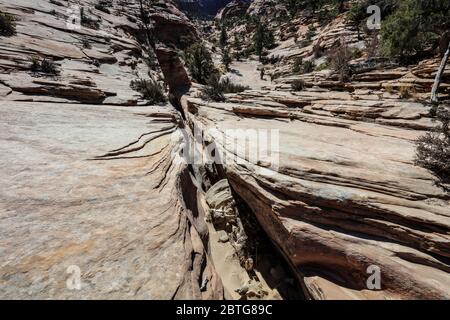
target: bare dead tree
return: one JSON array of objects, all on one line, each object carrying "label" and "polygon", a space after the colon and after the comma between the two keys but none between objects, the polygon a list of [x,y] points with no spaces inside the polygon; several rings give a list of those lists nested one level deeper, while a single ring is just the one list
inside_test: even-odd
[{"label": "bare dead tree", "polygon": [[441,83],[443,74],[449,58],[450,54],[450,44],[449,42],[447,50],[444,55],[442,59],[441,63],[436,75],[431,94],[431,102],[437,104],[438,102],[438,98],[437,94],[440,84]]}]

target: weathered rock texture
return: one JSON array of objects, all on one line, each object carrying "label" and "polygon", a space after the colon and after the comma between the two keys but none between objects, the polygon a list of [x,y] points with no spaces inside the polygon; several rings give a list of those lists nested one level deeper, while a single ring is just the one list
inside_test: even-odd
[{"label": "weathered rock texture", "polygon": [[[238,94],[228,95],[226,103],[209,103],[199,99],[194,91],[181,99],[190,128],[201,127],[206,137],[205,147],[214,141],[224,156],[219,161],[226,177],[237,198],[245,202],[262,227],[289,262],[303,287],[306,297],[316,299],[448,299],[450,295],[450,195],[435,185],[436,178],[425,170],[414,165],[415,140],[436,125],[431,119],[430,107],[423,103],[429,96],[439,59],[426,60],[414,66],[404,67],[383,59],[368,59],[366,43],[346,24],[344,14],[323,25],[308,16],[298,17],[287,22],[278,20],[273,1],[254,1],[246,13],[252,15],[261,15],[275,32],[278,45],[267,53],[275,62],[264,66],[273,79],[262,86],[252,81],[246,82],[254,89]],[[343,84],[327,64],[324,55],[344,41],[353,50],[359,49],[362,55],[350,62],[353,73],[351,81]],[[251,157],[266,152],[267,144],[259,145],[258,132],[266,133],[275,129],[279,134],[279,154],[272,158]],[[236,21],[229,27],[229,36],[250,44],[252,29]],[[297,58],[312,62],[315,69],[322,64],[321,71],[294,74],[293,65]],[[380,270],[382,288],[371,291],[366,282],[375,269]],[[440,93],[443,98],[449,93],[450,68],[446,69]],[[239,72],[254,61],[233,64],[232,78],[239,79]],[[295,93],[290,85],[300,79],[305,88]],[[302,42],[307,36],[311,24],[316,29],[309,42]]]},{"label": "weathered rock texture", "polygon": [[[20,1],[0,1],[3,10],[13,14],[17,20],[17,35],[12,37],[2,37],[0,44],[0,68],[3,72],[0,76],[0,82],[13,90],[7,94],[6,99],[13,101],[43,101],[76,102],[115,105],[134,105],[147,103],[139,94],[130,88],[130,82],[137,78],[148,78],[149,73],[155,80],[163,81],[157,69],[151,70],[145,62],[146,56],[145,49],[139,41],[144,34],[139,25],[140,18],[138,2],[116,4],[110,8],[108,13],[95,9],[94,5],[97,1],[84,1],[65,3],[43,1]],[[154,22],[154,33],[161,44],[175,48],[182,48],[197,38],[196,30],[190,21],[169,1],[157,1],[148,14]],[[45,58],[53,60],[58,71],[57,76],[31,71],[32,58],[40,60]],[[67,25],[68,21],[77,23],[81,20],[69,18],[77,15],[76,5],[84,10],[84,16],[99,23],[98,29],[82,23],[78,26]]]},{"label": "weathered rock texture", "polygon": [[[232,188],[248,205],[264,229],[296,269],[310,296],[317,299],[349,298],[448,298],[450,294],[449,271],[449,195],[433,184],[434,178],[430,173],[413,165],[414,139],[423,133],[419,129],[432,124],[425,116],[428,110],[419,104],[386,100],[370,95],[359,96],[336,92],[308,90],[299,94],[264,91],[252,91],[229,97],[229,103],[206,103],[196,98],[185,98],[183,105],[192,124],[201,124],[207,134],[227,156],[226,175]],[[235,128],[261,130],[279,130],[280,138],[279,169],[273,171],[267,168],[272,164],[249,159],[245,138],[238,141],[237,149],[230,146],[230,136],[226,140],[221,134]],[[367,290],[366,281],[369,276],[366,271],[371,264],[381,268],[382,286],[380,291]],[[259,152],[257,140],[249,136],[251,151]],[[389,114],[384,120],[381,113]]]},{"label": "weathered rock texture", "polygon": [[224,22],[228,20],[234,19],[238,19],[243,17],[247,11],[250,5],[248,1],[242,0],[236,0],[229,3],[218,12],[215,18],[218,22]]},{"label": "weathered rock texture", "polygon": [[[149,13],[156,25],[158,66],[152,69],[144,61],[148,57],[137,21],[139,9],[136,2],[114,4],[107,13],[93,8],[94,1],[79,1],[91,19],[98,20],[99,29],[84,26],[74,30],[67,29],[67,2],[58,1],[0,0],[0,8],[17,17],[17,36],[0,38],[0,275],[0,298],[240,299],[274,299],[303,297],[315,299],[450,299],[450,195],[435,185],[434,175],[414,165],[414,139],[435,126],[430,117],[430,108],[421,102],[431,85],[437,62],[432,59],[410,68],[387,65],[385,61],[352,60],[353,80],[343,85],[328,68],[303,75],[291,75],[294,58],[314,59],[314,46],[329,49],[344,35],[353,49],[361,45],[340,16],[320,28],[307,46],[297,45],[292,36],[283,36],[284,25],[277,25],[276,37],[280,44],[268,54],[281,57],[266,72],[286,77],[249,83],[254,89],[228,95],[225,103],[211,103],[198,98],[198,84],[192,86],[176,52],[199,38],[195,28],[171,1],[158,1]],[[131,79],[151,77],[168,85],[177,109],[168,104],[152,106],[129,86]],[[197,152],[214,145],[223,158],[207,163],[186,163],[181,160],[187,145]],[[32,56],[54,59],[60,74],[52,76],[30,70]],[[271,24],[277,15],[270,1],[254,1],[248,10],[251,15],[264,14]],[[382,288],[372,291],[366,283],[374,266],[380,270]],[[280,149],[271,158],[263,138],[245,132],[274,135],[268,139]],[[81,290],[72,290],[66,281],[74,278],[73,265],[80,269]],[[296,21],[298,37],[307,34],[307,20]],[[302,79],[306,89],[292,93],[291,82]],[[441,93],[449,92],[449,70],[445,72]],[[247,71],[256,69],[256,61],[243,62],[239,65]],[[202,129],[205,140],[197,139],[194,128]],[[233,32],[245,32],[245,27],[236,24]]]},{"label": "weathered rock texture", "polygon": [[[186,168],[173,162],[171,133],[177,128],[175,121],[176,113],[168,107],[116,107],[100,108],[96,106],[50,103],[0,102],[0,147],[2,154],[0,162],[0,177],[2,186],[0,211],[1,247],[1,298],[45,299],[49,298],[112,299],[160,299],[183,298],[187,299],[220,298],[224,295],[221,283],[208,259],[200,235],[193,226],[193,214],[184,200],[186,189],[192,190]],[[65,284],[70,275],[66,272],[70,266],[78,266],[81,272],[81,290],[72,290]],[[206,284],[200,292],[201,283]]]},{"label": "weathered rock texture", "polygon": [[155,28],[154,33],[158,40],[166,44],[171,44],[183,48],[192,44],[192,42],[198,39],[196,28],[178,8],[170,1],[159,0],[152,4],[150,13],[150,17],[154,22],[154,26]]},{"label": "weathered rock texture", "polygon": [[[147,101],[130,88],[130,81],[138,77],[162,79],[159,69],[150,70],[145,61],[144,49],[139,41],[138,8],[136,3],[114,4],[107,13],[94,8],[94,1],[79,1],[89,18],[99,21],[99,29],[85,26],[73,30],[67,29],[68,1],[0,1],[0,9],[14,15],[17,21],[17,36],[0,38],[0,151],[0,179],[2,186],[0,193],[0,299],[221,299],[224,295],[224,289],[212,263],[207,241],[207,227],[192,198],[196,188],[186,165],[176,160],[175,150],[179,147],[171,137],[180,125],[180,114],[171,105],[147,106]],[[182,46],[179,36],[195,37],[195,29],[186,18],[171,2],[163,1],[153,13],[162,45]],[[59,72],[56,76],[30,71],[32,57],[53,59]],[[80,273],[81,287],[76,290],[77,269]],[[176,36],[168,29],[175,26],[181,31]]]},{"label": "weathered rock texture", "polygon": [[265,19],[277,17],[287,14],[286,9],[284,5],[275,0],[253,0],[250,5],[247,12],[250,16],[254,16],[261,17]]}]

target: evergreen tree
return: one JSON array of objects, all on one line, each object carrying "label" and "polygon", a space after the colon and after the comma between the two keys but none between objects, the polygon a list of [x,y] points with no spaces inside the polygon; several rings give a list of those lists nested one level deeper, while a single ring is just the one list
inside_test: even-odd
[{"label": "evergreen tree", "polygon": [[226,46],[228,42],[228,38],[226,28],[227,27],[223,26],[221,27],[220,42],[221,47],[225,47]]},{"label": "evergreen tree", "polygon": [[229,50],[228,48],[224,48],[223,51],[222,58],[222,62],[228,72],[229,69],[229,65],[230,65],[232,61]]},{"label": "evergreen tree", "polygon": [[270,48],[275,44],[273,32],[267,28],[268,27],[264,25],[258,21],[253,39],[255,51],[259,58],[260,59],[265,48]]},{"label": "evergreen tree", "polygon": [[205,84],[211,74],[216,72],[212,58],[210,53],[203,43],[200,42],[193,45],[187,50],[186,55],[186,65],[191,75],[194,80],[201,84]]},{"label": "evergreen tree", "polygon": [[234,39],[234,43],[233,45],[236,50],[241,50],[241,42],[238,36],[239,35],[235,35]]},{"label": "evergreen tree", "polygon": [[389,56],[397,56],[404,57],[422,53],[428,50],[440,47],[441,52],[445,52],[448,45],[448,36],[450,29],[450,0],[442,0],[438,1],[428,0],[404,0],[397,3],[395,12],[390,15],[382,25],[381,36],[382,34],[382,49],[385,54]]},{"label": "evergreen tree", "polygon": [[300,1],[294,0],[282,0],[283,3],[286,7],[288,11],[291,16],[291,17],[295,16],[298,11],[300,8]]},{"label": "evergreen tree", "polygon": [[365,2],[358,2],[354,4],[353,4],[347,14],[347,20],[353,27],[357,29],[358,36],[358,40],[360,40],[361,36],[360,32],[362,23],[367,19],[367,7]]},{"label": "evergreen tree", "polygon": [[337,0],[338,5],[338,9],[339,13],[340,13],[344,12],[345,6],[345,4],[346,0]]}]

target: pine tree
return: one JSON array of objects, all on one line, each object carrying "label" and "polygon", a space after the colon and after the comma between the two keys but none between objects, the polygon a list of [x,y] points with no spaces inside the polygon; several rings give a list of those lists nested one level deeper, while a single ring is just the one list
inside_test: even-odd
[{"label": "pine tree", "polygon": [[232,61],[228,47],[223,49],[222,62],[228,72],[229,69],[229,65],[230,65]]},{"label": "pine tree", "polygon": [[273,32],[266,27],[266,26],[259,22],[258,21],[256,28],[255,33],[253,38],[255,51],[259,58],[260,59],[265,48],[271,48],[274,44],[274,39]]},{"label": "pine tree", "polygon": [[[450,28],[450,0],[442,0],[438,1],[426,0],[405,0],[399,2],[395,7],[394,12],[383,22],[381,31],[383,52],[389,56],[395,56],[406,57],[414,55],[419,55],[431,49],[440,48],[441,53],[445,51],[448,45],[448,35]],[[440,41],[447,39],[446,41]]]},{"label": "pine tree", "polygon": [[358,40],[362,39],[361,38],[361,25],[366,18],[367,20],[367,16],[366,9],[367,8],[366,3],[362,2],[358,2],[354,4],[353,4],[347,14],[347,21],[355,28],[356,28],[358,35]]},{"label": "pine tree", "polygon": [[196,43],[189,48],[186,53],[186,65],[189,70],[192,77],[196,81],[201,84],[205,84],[211,74],[216,72],[212,58],[210,53],[203,43]]},{"label": "pine tree", "polygon": [[220,39],[220,43],[221,47],[225,47],[226,46],[228,42],[228,38],[227,33],[225,26],[222,26],[221,29]]}]

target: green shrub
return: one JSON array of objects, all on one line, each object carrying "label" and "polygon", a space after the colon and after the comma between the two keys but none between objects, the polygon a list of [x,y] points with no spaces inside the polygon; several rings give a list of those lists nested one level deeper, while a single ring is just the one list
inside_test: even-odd
[{"label": "green shrub", "polygon": [[312,25],[311,24],[308,28],[308,30],[306,34],[306,39],[312,41],[312,40],[316,34],[317,29]]},{"label": "green shrub", "polygon": [[156,54],[152,48],[149,48],[145,51],[146,55],[144,55],[143,60],[148,67],[152,70],[156,70],[158,66],[158,61],[156,55]]},{"label": "green shrub", "polygon": [[37,73],[42,73],[50,75],[57,75],[59,72],[56,65],[52,59],[48,58],[40,59],[37,57],[33,57],[32,59],[32,63],[30,67],[30,71]]},{"label": "green shrub", "polygon": [[3,36],[8,37],[12,36],[16,34],[16,27],[15,20],[13,16],[7,13],[0,12],[0,35]]},{"label": "green shrub", "polygon": [[92,19],[91,17],[86,14],[84,8],[81,8],[80,12],[81,18],[81,25],[85,27],[97,30],[100,28],[100,22],[97,20]]},{"label": "green shrub", "polygon": [[242,51],[242,54],[243,58],[249,58],[251,54],[255,52],[254,46],[253,44],[249,46]]},{"label": "green shrub", "polygon": [[242,55],[240,51],[236,51],[234,54],[234,59],[239,62],[241,58]]},{"label": "green shrub", "polygon": [[226,100],[224,94],[229,93],[238,93],[249,89],[249,87],[244,86],[237,84],[232,83],[229,78],[225,78],[221,80],[217,74],[213,74],[208,80],[206,86],[203,87],[201,91],[201,98],[210,101],[222,102]]},{"label": "green shrub", "polygon": [[351,56],[352,59],[357,59],[362,57],[363,56],[363,52],[360,49],[356,48],[352,51]]},{"label": "green shrub", "polygon": [[290,17],[294,17],[296,15],[300,8],[300,1],[294,0],[282,0],[281,2],[285,5],[290,15]]},{"label": "green shrub", "polygon": [[293,33],[297,32],[297,27],[294,25],[289,25],[289,27],[287,27],[286,32],[289,33]]},{"label": "green shrub", "polygon": [[291,83],[291,87],[293,91],[302,91],[305,87],[306,85],[304,80],[300,79],[296,79]]},{"label": "green shrub", "polygon": [[162,103],[167,101],[166,95],[165,95],[163,87],[156,81],[151,79],[146,80],[142,79],[132,80],[130,84],[130,87],[141,94],[143,98],[147,99],[151,103]]},{"label": "green shrub", "polygon": [[94,7],[98,10],[106,13],[110,14],[110,11],[108,7],[112,5],[112,2],[109,0],[101,0],[97,3],[96,3]]},{"label": "green shrub", "polygon": [[281,59],[282,58],[278,55],[274,55],[266,56],[268,55],[263,55],[260,60],[261,63],[265,65],[268,64],[274,64],[278,63]]},{"label": "green shrub", "polygon": [[242,48],[242,44],[240,39],[238,35],[235,35],[234,39],[233,46],[235,49],[236,50],[241,50]]},{"label": "green shrub", "polygon": [[220,84],[220,80],[218,75],[211,75],[211,76],[207,81],[206,86],[204,86],[201,90],[201,95],[200,93],[201,98],[208,101],[212,101],[221,102],[225,101],[225,97],[224,95],[223,88]]},{"label": "green shrub", "polygon": [[315,71],[322,71],[328,69],[330,67],[329,63],[325,62],[319,65],[315,68]]},{"label": "green shrub", "polygon": [[90,49],[92,48],[91,44],[87,38],[83,38],[81,41],[82,47],[85,49]]},{"label": "green shrub", "polygon": [[230,79],[227,77],[226,77],[220,81],[220,84],[223,89],[223,92],[226,93],[237,93],[242,92],[246,90],[251,89],[247,86],[245,86],[238,84],[232,83]]},{"label": "green shrub", "polygon": [[314,58],[317,59],[323,56],[324,55],[324,51],[323,47],[319,44],[317,44],[313,46],[313,50]]},{"label": "green shrub", "polygon": [[302,65],[302,73],[304,73],[304,74],[313,72],[315,67],[314,63],[310,60],[306,60],[308,61],[304,61]]},{"label": "green shrub", "polygon": [[438,184],[445,187],[444,185],[447,184],[447,189],[450,182],[450,133],[449,129],[450,119],[450,110],[448,106],[439,106],[436,112],[436,118],[440,123],[436,130],[432,131],[421,137],[416,142],[416,155],[415,164],[431,171],[438,177]]},{"label": "green shrub", "polygon": [[339,12],[337,7],[336,7],[329,8],[324,8],[318,12],[317,17],[321,25],[327,24],[328,23],[338,16]]},{"label": "green shrub", "polygon": [[33,57],[31,61],[32,61],[30,68],[31,71],[34,72],[39,72],[40,70],[40,66],[41,64],[39,58],[35,57]]},{"label": "green shrub", "polygon": [[274,72],[276,73],[272,73],[270,77],[271,77],[271,81],[278,79],[283,76],[283,73],[279,72]]},{"label": "green shrub", "polygon": [[293,70],[294,73],[300,73],[302,69],[303,62],[303,58],[301,57],[296,57],[294,61]]},{"label": "green shrub", "polygon": [[57,68],[53,60],[52,59],[44,58],[41,62],[41,72],[48,74],[57,74],[58,72]]},{"label": "green shrub", "polygon": [[310,73],[315,70],[314,69],[315,65],[314,64],[311,60],[303,61],[304,60],[300,57],[297,57],[294,61],[293,70],[292,68],[293,73],[298,74],[303,74]]},{"label": "green shrub", "polygon": [[306,47],[312,44],[313,42],[313,38],[316,34],[316,29],[314,26],[310,25],[304,39],[300,42],[300,46],[302,47]]}]

